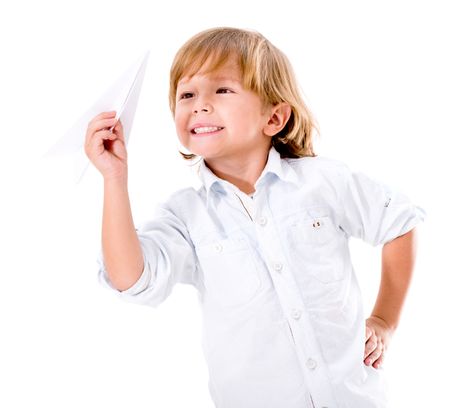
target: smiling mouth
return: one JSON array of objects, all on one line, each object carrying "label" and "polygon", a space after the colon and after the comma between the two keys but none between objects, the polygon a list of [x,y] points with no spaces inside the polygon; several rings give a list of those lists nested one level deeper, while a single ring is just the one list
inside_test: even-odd
[{"label": "smiling mouth", "polygon": [[206,135],[210,135],[218,132],[225,128],[221,127],[218,127],[215,126],[211,127],[200,127],[192,129],[191,132],[194,135],[199,136]]}]

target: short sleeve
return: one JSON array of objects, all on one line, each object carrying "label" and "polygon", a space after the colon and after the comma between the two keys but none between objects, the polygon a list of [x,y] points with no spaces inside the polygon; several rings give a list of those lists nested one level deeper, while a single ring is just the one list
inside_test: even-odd
[{"label": "short sleeve", "polygon": [[138,281],[131,287],[124,291],[117,290],[110,282],[105,266],[102,251],[97,258],[99,283],[104,287],[113,291],[122,299],[129,302],[156,307],[168,297],[177,282],[197,286],[197,265],[194,247],[191,241],[186,227],[183,223],[166,204],[160,204],[157,208],[153,219],[138,226],[137,233],[142,250],[144,261],[144,269]]},{"label": "short sleeve", "polygon": [[350,236],[359,238],[373,246],[387,243],[411,230],[419,223],[425,219],[426,213],[424,209],[412,203],[405,194],[392,188],[386,184],[371,178],[364,173],[351,171],[346,165],[342,165],[338,172],[340,179],[338,183],[340,187],[337,191],[341,214],[340,227]]}]

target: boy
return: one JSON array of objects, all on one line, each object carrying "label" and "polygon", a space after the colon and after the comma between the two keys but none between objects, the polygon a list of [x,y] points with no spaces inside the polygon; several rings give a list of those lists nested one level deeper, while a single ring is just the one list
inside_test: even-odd
[{"label": "boy", "polygon": [[[119,121],[112,132],[107,129],[115,124],[114,111],[95,116],[88,128],[85,149],[88,156],[104,177],[104,206],[102,236],[102,252],[99,275],[101,282],[125,300],[155,307],[166,299],[175,283],[180,282],[194,285],[198,291],[203,313],[203,345],[210,376],[209,388],[216,406],[221,408],[386,407],[380,367],[390,339],[396,328],[412,272],[415,252],[415,227],[424,217],[423,209],[412,205],[406,197],[360,173],[354,173],[339,161],[315,156],[312,145],[313,118],[300,96],[290,64],[284,54],[258,33],[230,28],[205,30],[191,39],[178,51],[171,69],[170,104],[180,142],[191,154],[181,153],[188,160],[200,155],[199,175],[203,185],[199,190],[188,188],[176,192],[157,211],[154,218],[135,231],[127,190],[127,157],[122,127]],[[371,316],[364,320],[361,296],[351,262],[348,244],[349,236],[358,237],[373,245],[383,244],[383,267],[380,291]]]}]

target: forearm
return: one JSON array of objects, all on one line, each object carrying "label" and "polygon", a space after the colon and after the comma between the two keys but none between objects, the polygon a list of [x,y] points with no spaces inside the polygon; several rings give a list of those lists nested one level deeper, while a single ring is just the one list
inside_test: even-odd
[{"label": "forearm", "polygon": [[126,177],[124,180],[104,180],[104,200],[102,230],[102,244],[104,260],[107,273],[111,282],[118,290],[122,291],[127,289],[133,285],[139,278],[142,273],[144,265],[142,253],[140,245],[133,221],[128,192]]},{"label": "forearm", "polygon": [[380,287],[376,302],[371,315],[383,319],[389,327],[394,329],[398,326],[402,309],[411,281],[414,265],[416,253],[417,239],[416,237],[417,231],[414,229],[405,234],[384,245],[382,251],[382,271]]}]

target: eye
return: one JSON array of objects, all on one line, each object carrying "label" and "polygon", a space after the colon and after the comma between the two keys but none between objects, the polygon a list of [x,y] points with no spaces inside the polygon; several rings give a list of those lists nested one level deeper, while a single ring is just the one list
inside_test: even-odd
[{"label": "eye", "polygon": [[184,99],[191,98],[193,95],[193,93],[188,92],[184,92],[186,93],[182,93],[180,96],[180,99]]},{"label": "eye", "polygon": [[232,93],[232,91],[230,89],[226,88],[219,88],[217,91],[217,93]]}]

